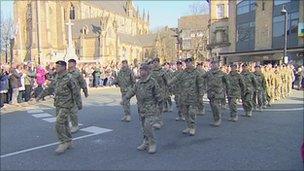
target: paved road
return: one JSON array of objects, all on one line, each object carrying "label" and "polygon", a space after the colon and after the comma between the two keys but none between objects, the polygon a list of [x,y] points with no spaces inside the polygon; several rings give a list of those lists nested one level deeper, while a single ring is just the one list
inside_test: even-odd
[{"label": "paved road", "polygon": [[176,109],[171,113],[165,113],[165,126],[162,130],[156,131],[158,150],[156,154],[152,155],[137,151],[136,147],[141,143],[142,134],[136,110],[135,99],[132,100],[133,121],[129,123],[122,123],[120,119],[122,115],[122,109],[120,105],[120,95],[118,89],[110,88],[106,89],[91,89],[89,98],[84,100],[85,107],[79,114],[79,120],[81,124],[81,131],[73,135],[76,139],[74,143],[74,148],[59,156],[53,153],[57,145],[54,130],[54,109],[49,101],[33,106],[23,108],[15,112],[1,114],[1,170],[55,170],[59,169],[78,170],[110,170],[119,169],[137,170],[150,169],[157,170],[161,169],[180,170],[230,170],[234,169],[243,170],[255,170],[259,169],[268,170],[303,170],[303,164],[300,158],[300,146],[303,140],[303,92],[295,91],[290,98],[274,105],[266,111],[260,113],[255,111],[252,118],[240,118],[240,122],[232,123],[227,121],[228,111],[223,111],[223,122],[219,128],[210,127],[208,123],[212,120],[209,105],[207,105],[207,116],[198,116],[198,130],[196,136],[190,137],[182,134],[180,130],[184,129],[185,123],[175,121]]}]

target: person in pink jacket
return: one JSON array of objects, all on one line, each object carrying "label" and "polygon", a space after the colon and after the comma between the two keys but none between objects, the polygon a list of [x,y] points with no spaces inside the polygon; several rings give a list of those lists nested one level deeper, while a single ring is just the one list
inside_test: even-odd
[{"label": "person in pink jacket", "polygon": [[36,82],[38,86],[36,89],[35,94],[35,96],[37,96],[43,91],[43,87],[46,81],[46,71],[42,66],[38,66],[36,70]]}]

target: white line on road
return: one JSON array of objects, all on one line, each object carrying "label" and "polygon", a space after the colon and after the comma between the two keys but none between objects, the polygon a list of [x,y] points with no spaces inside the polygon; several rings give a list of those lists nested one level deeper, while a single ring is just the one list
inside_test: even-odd
[{"label": "white line on road", "polygon": [[43,111],[42,110],[34,109],[33,110],[29,110],[26,112],[31,113],[42,113]]},{"label": "white line on road", "polygon": [[56,121],[56,117],[51,117],[53,118],[48,118],[42,119],[42,120],[52,123]]},{"label": "white line on road", "polygon": [[39,114],[34,114],[31,116],[38,118],[51,117],[52,117],[52,115],[48,113],[43,113]]},{"label": "white line on road", "polygon": [[[5,154],[0,156],[0,158],[3,158],[16,155],[32,151],[40,149],[51,146],[59,144],[59,142],[55,142],[57,143],[52,143],[36,147],[32,148],[19,151],[11,153]],[[112,131],[111,129],[99,128],[100,129],[100,130],[99,130],[96,129],[97,132],[95,132],[92,134],[82,136],[74,138],[72,139],[75,140],[83,139],[85,138],[98,135],[106,132]],[[87,127],[90,129],[88,130],[93,130],[94,128]],[[105,131],[101,131],[99,131],[102,130],[101,129]],[[94,127],[96,126],[91,126]],[[108,130],[106,131],[104,130]]]},{"label": "white line on road", "polygon": [[[304,107],[300,108],[292,108],[278,109],[263,109],[263,112],[279,112],[294,111],[299,111],[304,110]],[[239,108],[236,110],[240,111],[243,111],[243,108]]]}]

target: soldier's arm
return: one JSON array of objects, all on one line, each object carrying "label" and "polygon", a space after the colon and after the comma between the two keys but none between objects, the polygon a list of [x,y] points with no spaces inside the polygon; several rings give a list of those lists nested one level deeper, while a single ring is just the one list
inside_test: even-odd
[{"label": "soldier's arm", "polygon": [[255,90],[257,90],[257,84],[254,74],[251,74],[251,80]]},{"label": "soldier's arm", "polygon": [[154,96],[155,100],[159,103],[163,101],[162,97],[163,97],[161,93],[160,88],[157,82],[155,80],[154,85],[154,90],[153,88],[154,93]]},{"label": "soldier's arm", "polygon": [[135,76],[133,71],[131,69],[130,76],[130,78],[133,86],[135,84],[136,80]]},{"label": "soldier's arm", "polygon": [[82,74],[80,72],[78,79],[80,80],[78,80],[80,84],[80,86],[82,89],[85,96],[86,97],[88,97],[88,90],[86,82]]},{"label": "soldier's arm", "polygon": [[181,76],[181,72],[179,73],[178,73],[174,76],[172,77],[174,78],[169,79],[167,83],[168,83],[169,86],[175,84],[179,82]]},{"label": "soldier's arm", "polygon": [[81,96],[79,90],[78,92],[76,86],[76,82],[72,77],[67,84],[69,85],[67,85],[71,92],[73,100],[74,100],[79,110],[83,109],[82,108],[82,102],[80,96]]},{"label": "soldier's arm", "polygon": [[231,89],[230,85],[231,87],[231,85],[228,78],[228,75],[223,73],[223,75],[222,80],[226,87],[226,91],[228,91],[225,93],[230,94],[230,92],[229,92]]},{"label": "soldier's arm", "polygon": [[55,87],[55,81],[52,81],[40,94],[36,99],[36,101],[38,101],[46,96],[51,95],[52,94]]},{"label": "soldier's arm", "polygon": [[202,98],[203,98],[205,89],[205,82],[203,77],[203,73],[199,72],[198,73],[197,80],[196,82],[199,94],[199,97]]},{"label": "soldier's arm", "polygon": [[122,99],[124,101],[131,99],[135,94],[136,93],[137,85],[134,85],[134,86],[130,88],[126,94]]},{"label": "soldier's arm", "polygon": [[264,75],[262,73],[262,86],[265,91],[266,89],[266,80]]}]

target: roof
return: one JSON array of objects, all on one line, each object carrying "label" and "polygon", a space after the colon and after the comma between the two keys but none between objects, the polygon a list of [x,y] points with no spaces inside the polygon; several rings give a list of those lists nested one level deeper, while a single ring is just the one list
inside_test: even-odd
[{"label": "roof", "polygon": [[100,18],[93,18],[89,19],[82,19],[76,20],[74,21],[74,25],[72,26],[72,30],[73,38],[79,38],[81,35],[81,30],[86,27],[88,28],[87,32],[86,37],[96,37],[100,34],[101,30],[100,23]]},{"label": "roof", "polygon": [[81,1],[84,3],[97,8],[105,10],[122,15],[127,15],[125,8],[126,1],[124,0],[110,0],[106,1],[103,0],[99,1]]},{"label": "roof", "polygon": [[182,29],[196,29],[207,28],[209,19],[210,19],[209,14],[205,14],[203,15],[196,15],[184,16],[178,19],[178,27]]}]

